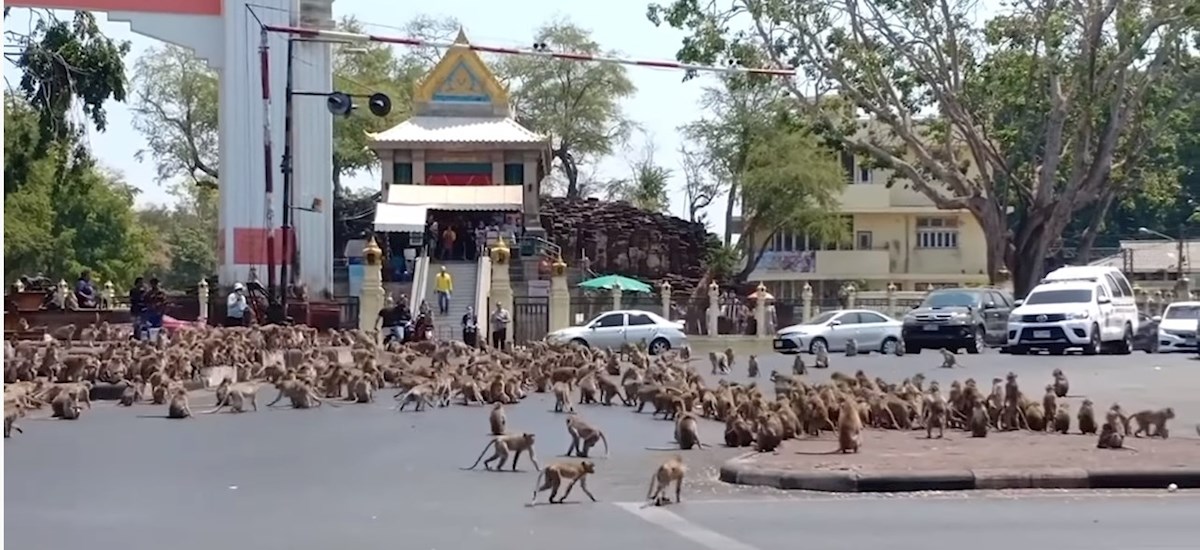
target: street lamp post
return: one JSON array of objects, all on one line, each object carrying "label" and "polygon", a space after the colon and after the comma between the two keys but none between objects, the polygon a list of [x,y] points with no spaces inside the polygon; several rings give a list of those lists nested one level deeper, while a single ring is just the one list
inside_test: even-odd
[{"label": "street lamp post", "polygon": [[1175,241],[1177,246],[1176,257],[1177,270],[1176,268],[1177,281],[1183,280],[1184,276],[1184,270],[1183,266],[1184,260],[1184,227],[1181,225],[1179,229],[1179,237],[1173,237],[1164,233],[1144,227],[1139,227],[1138,232],[1142,234],[1152,235]]}]

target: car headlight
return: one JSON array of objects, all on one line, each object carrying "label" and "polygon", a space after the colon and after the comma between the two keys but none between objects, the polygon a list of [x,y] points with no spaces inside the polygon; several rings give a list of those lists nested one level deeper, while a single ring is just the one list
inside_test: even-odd
[{"label": "car headlight", "polygon": [[1075,312],[1067,315],[1067,318],[1073,320],[1082,320],[1090,318],[1090,312],[1086,310],[1083,311]]}]

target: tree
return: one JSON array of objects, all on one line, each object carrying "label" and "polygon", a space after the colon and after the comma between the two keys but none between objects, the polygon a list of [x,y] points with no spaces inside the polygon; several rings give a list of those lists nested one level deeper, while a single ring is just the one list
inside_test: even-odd
[{"label": "tree", "polygon": [[173,185],[170,192],[175,199],[172,206],[154,206],[138,212],[142,225],[159,237],[153,248],[152,261],[165,285],[174,288],[191,288],[203,278],[210,277],[216,272],[217,262],[215,241],[218,219],[218,191],[210,186],[194,185],[189,182],[181,182]]},{"label": "tree", "polygon": [[[597,159],[612,153],[614,147],[628,136],[632,125],[622,114],[620,101],[634,93],[635,89],[623,66],[610,63],[583,63],[567,60],[555,60],[526,56],[508,56],[497,63],[498,73],[510,82],[518,121],[530,129],[551,136],[553,159],[567,181],[567,196],[574,198],[582,196],[579,186],[581,165],[588,159]],[[538,29],[534,41],[545,45],[549,50],[597,55],[606,54],[592,38],[591,32],[565,21],[553,21]]]},{"label": "tree", "polygon": [[146,138],[147,148],[137,153],[139,162],[148,156],[154,160],[159,182],[182,176],[194,182],[205,180],[219,180],[218,142],[219,138],[218,99],[219,87],[217,75],[189,49],[167,44],[149,49],[135,63],[133,81],[137,101],[133,108],[133,126]]},{"label": "tree", "polygon": [[[9,215],[4,220],[5,256],[5,279],[12,280],[23,275],[43,273],[50,277],[70,279],[85,269],[91,270],[97,280],[125,283],[141,273],[146,268],[150,237],[138,224],[132,208],[135,191],[113,174],[104,172],[87,163],[63,163],[68,151],[77,149],[78,143],[68,141],[63,143],[51,142],[47,155],[30,163],[20,188],[5,194],[4,206]],[[6,96],[5,127],[27,127],[29,121],[38,120],[41,115],[22,99]],[[6,153],[29,158],[29,152],[10,149],[6,141]],[[29,147],[36,147],[37,141],[25,143]]]},{"label": "tree", "polygon": [[703,211],[717,198],[723,194],[720,184],[706,173],[702,156],[698,153],[690,150],[686,147],[681,147],[679,151],[682,161],[686,215],[689,221],[703,224],[707,226],[707,213]]},{"label": "tree", "polygon": [[[1116,173],[1156,142],[1166,112],[1155,99],[1158,89],[1195,89],[1196,66],[1181,55],[1196,24],[1197,11],[1186,2],[1067,2],[1032,0],[1018,4],[976,27],[975,2],[948,0],[933,2],[867,0],[848,3],[823,1],[798,3],[787,0],[733,0],[709,11],[688,0],[678,0],[668,7],[650,6],[650,18],[692,32],[678,55],[686,61],[713,62],[724,56],[743,58],[748,50],[780,66],[796,66],[811,86],[802,89],[794,79],[781,80],[802,107],[821,118],[831,139],[889,169],[943,209],[968,209],[981,224],[988,239],[988,273],[996,281],[1004,265],[1012,273],[1015,293],[1021,297],[1041,278],[1047,252],[1080,209],[1095,204]],[[866,127],[820,108],[819,98],[836,93],[872,121]],[[738,19],[751,25],[743,32],[728,31]]]},{"label": "tree", "polygon": [[[79,108],[97,130],[103,132],[107,126],[107,114],[104,105],[107,100],[125,101],[125,87],[123,57],[129,50],[128,42],[111,40],[101,33],[92,13],[76,11],[71,22],[59,20],[51,10],[31,10],[31,29],[24,34],[10,28],[5,30],[5,59],[21,70],[21,79],[15,90],[36,115],[37,133],[24,135],[38,139],[33,147],[24,149],[33,156],[18,159],[24,161],[46,155],[52,148],[81,162],[86,162],[87,149],[78,138],[86,129],[72,120],[73,109]],[[27,179],[28,162],[9,165],[13,160],[7,160],[5,168],[5,192],[16,191]],[[69,142],[76,146],[72,150],[62,150],[62,145]],[[5,8],[4,17],[10,16],[9,8]]]},{"label": "tree", "polygon": [[606,186],[607,199],[623,201],[645,211],[665,213],[670,209],[668,190],[672,171],[656,163],[654,159],[655,145],[648,138],[640,155],[631,165],[631,174],[630,178],[611,180]]}]

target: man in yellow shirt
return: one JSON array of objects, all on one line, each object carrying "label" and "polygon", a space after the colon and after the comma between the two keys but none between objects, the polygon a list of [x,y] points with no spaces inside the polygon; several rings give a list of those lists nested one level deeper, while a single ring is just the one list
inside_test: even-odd
[{"label": "man in yellow shirt", "polygon": [[435,291],[437,295],[439,313],[443,315],[448,314],[450,296],[453,291],[453,284],[452,277],[445,266],[442,266],[440,271],[435,277]]}]

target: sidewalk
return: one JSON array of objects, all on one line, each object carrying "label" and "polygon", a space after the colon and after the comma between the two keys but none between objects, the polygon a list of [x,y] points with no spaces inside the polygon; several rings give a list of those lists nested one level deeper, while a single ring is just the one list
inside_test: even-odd
[{"label": "sidewalk", "polygon": [[838,454],[835,434],[826,434],[818,439],[802,439],[785,442],[776,453],[765,454],[751,453],[729,461],[719,471],[722,482],[790,489],[836,492],[888,492],[993,489],[1131,489],[1165,488],[1174,482],[1179,488],[1200,488],[1200,442],[1189,426],[1175,426],[1178,436],[1169,440],[1127,437],[1126,444],[1138,450],[1096,450],[1094,436],[1031,433],[1027,432],[990,433],[987,438],[972,438],[964,432],[947,430],[945,439],[926,440],[923,432],[865,431],[863,447],[858,454]]}]

